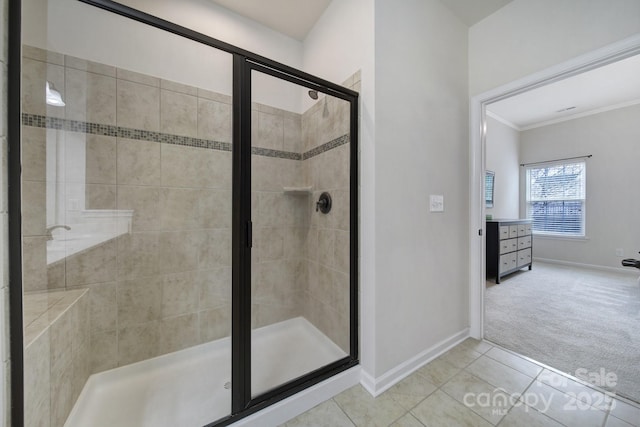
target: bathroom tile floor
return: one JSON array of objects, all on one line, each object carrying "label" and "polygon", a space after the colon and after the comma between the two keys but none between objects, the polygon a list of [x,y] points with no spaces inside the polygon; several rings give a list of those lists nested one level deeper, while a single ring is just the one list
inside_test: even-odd
[{"label": "bathroom tile floor", "polygon": [[286,427],[392,426],[396,427],[449,426],[475,426],[528,427],[559,426],[640,427],[640,406],[630,404],[551,370],[487,342],[468,339],[415,372],[396,385],[375,398],[359,385],[353,387],[287,422]]}]

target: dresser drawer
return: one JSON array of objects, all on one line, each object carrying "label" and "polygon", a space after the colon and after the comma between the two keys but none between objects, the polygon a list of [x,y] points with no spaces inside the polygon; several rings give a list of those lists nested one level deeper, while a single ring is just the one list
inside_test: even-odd
[{"label": "dresser drawer", "polygon": [[500,253],[501,255],[507,253],[515,251],[519,250],[518,249],[518,239],[506,239],[508,240],[504,240],[500,241]]},{"label": "dresser drawer", "polygon": [[525,224],[519,224],[518,227],[518,237],[522,237],[527,235],[531,233],[529,232],[531,231],[527,232],[527,225]]},{"label": "dresser drawer", "polygon": [[495,277],[495,283],[499,284],[502,277],[528,266],[531,270],[533,241],[534,237],[532,233],[532,221],[525,218],[515,218],[517,219],[494,220],[486,220],[485,259],[486,278]]},{"label": "dresser drawer", "polygon": [[499,239],[501,240],[508,239],[509,237],[509,226],[500,226],[499,229]]},{"label": "dresser drawer", "polygon": [[522,250],[517,251],[517,267],[522,267],[527,265],[531,263],[531,249],[526,249]]},{"label": "dresser drawer", "polygon": [[512,253],[501,255],[500,258],[499,274],[516,268],[518,259],[517,256],[517,252],[512,252]]},{"label": "dresser drawer", "polygon": [[528,236],[524,237],[520,237],[517,239],[518,245],[518,250],[526,249],[531,247],[531,243],[532,241],[531,236]]}]

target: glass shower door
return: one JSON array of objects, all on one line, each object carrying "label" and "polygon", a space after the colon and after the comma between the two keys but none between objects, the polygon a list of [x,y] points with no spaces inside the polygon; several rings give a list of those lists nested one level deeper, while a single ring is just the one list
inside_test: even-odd
[{"label": "glass shower door", "polygon": [[253,69],[251,78],[252,96],[251,119],[251,186],[253,234],[251,296],[251,394],[253,398],[275,388],[347,357],[350,353],[350,104],[346,101]]},{"label": "glass shower door", "polygon": [[82,3],[47,0],[24,8],[22,59],[22,280],[24,295],[24,425],[79,426],[198,426],[231,415],[231,391],[225,386],[231,379],[232,76],[233,54]]}]

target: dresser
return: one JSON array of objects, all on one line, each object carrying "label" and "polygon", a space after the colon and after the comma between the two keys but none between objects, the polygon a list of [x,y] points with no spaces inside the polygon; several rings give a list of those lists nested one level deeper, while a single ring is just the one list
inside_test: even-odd
[{"label": "dresser", "polygon": [[532,233],[531,220],[521,219],[495,219],[497,220],[486,220],[486,273],[487,277],[495,277],[495,281],[498,285],[502,277],[526,267],[531,271],[532,265],[532,250],[533,238]]}]

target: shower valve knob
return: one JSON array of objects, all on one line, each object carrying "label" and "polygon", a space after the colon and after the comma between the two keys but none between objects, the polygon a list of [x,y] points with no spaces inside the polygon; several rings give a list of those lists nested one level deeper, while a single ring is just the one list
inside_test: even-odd
[{"label": "shower valve knob", "polygon": [[321,212],[325,214],[329,213],[331,209],[332,203],[331,197],[328,192],[323,192],[320,196],[318,201],[316,203],[316,212],[320,211]]}]

